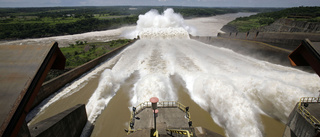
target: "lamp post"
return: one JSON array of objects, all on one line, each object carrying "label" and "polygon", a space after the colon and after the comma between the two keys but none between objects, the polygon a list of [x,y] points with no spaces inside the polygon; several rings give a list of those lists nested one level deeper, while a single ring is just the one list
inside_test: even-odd
[{"label": "lamp post", "polygon": [[152,107],[154,115],[154,128],[156,132],[156,115],[158,112],[157,106],[157,102],[159,102],[159,99],[157,97],[154,97],[150,98],[150,100],[151,104],[152,102]]}]

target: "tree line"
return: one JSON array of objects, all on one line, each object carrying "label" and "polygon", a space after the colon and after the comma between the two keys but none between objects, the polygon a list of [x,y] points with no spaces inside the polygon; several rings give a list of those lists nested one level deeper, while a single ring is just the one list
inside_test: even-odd
[{"label": "tree line", "polygon": [[15,39],[32,38],[52,36],[81,33],[93,31],[110,29],[114,28],[119,27],[124,24],[132,24],[136,23],[137,17],[138,16],[134,16],[132,17],[114,18],[106,20],[100,20],[92,17],[86,18],[84,18],[75,22],[65,23],[57,23],[55,24],[38,22],[34,23],[15,23],[1,24],[0,31],[0,39]]},{"label": "tree line", "polygon": [[146,13],[151,9],[156,9],[161,13],[168,8],[173,8],[176,12],[181,14],[184,18],[197,17],[211,16],[228,13],[243,12],[257,12],[274,11],[280,9],[274,8],[211,8],[195,7],[163,6],[152,7],[144,6],[115,6],[111,7],[105,6],[103,7],[56,7],[34,8],[0,8],[0,40],[7,39],[5,40],[15,39],[34,38],[81,33],[93,31],[104,30],[119,27],[122,25],[135,24],[138,18],[138,15]]},{"label": "tree line", "polygon": [[255,29],[264,26],[272,24],[272,23],[281,18],[289,18],[293,20],[300,20],[308,22],[320,22],[320,7],[307,7],[299,6],[301,7],[297,7],[289,8],[277,11],[269,12],[258,13],[258,14],[247,17],[240,17],[229,23],[227,24],[236,27],[239,32],[246,32],[252,29]]}]

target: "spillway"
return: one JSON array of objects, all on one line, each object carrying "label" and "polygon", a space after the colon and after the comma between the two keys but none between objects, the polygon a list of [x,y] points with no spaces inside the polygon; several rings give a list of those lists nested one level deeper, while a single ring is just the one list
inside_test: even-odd
[{"label": "spillway", "polygon": [[[137,105],[142,102],[147,101],[154,96],[158,97],[162,101],[168,100],[173,101],[184,100],[188,95],[193,102],[210,116],[209,120],[213,121],[224,129],[225,135],[232,137],[237,136],[264,136],[264,126],[261,121],[261,115],[266,115],[285,123],[291,111],[300,97],[309,96],[316,96],[319,88],[319,79],[317,75],[305,72],[295,69],[259,60],[239,54],[228,49],[202,43],[198,41],[191,39],[183,33],[173,34],[168,31],[163,32],[171,34],[169,36],[158,38],[147,34],[156,35],[147,30],[140,35],[144,37],[133,44],[116,56],[102,64],[84,76],[86,78],[77,80],[57,93],[33,114],[39,115],[33,119],[30,124],[45,118],[45,113],[59,110],[59,106],[77,103],[85,103],[89,120],[87,126],[88,131],[94,125],[93,136],[104,136],[104,130],[110,131],[115,122],[126,127],[126,122],[129,117],[129,107]],[[113,132],[119,132],[124,130],[117,127]],[[107,122],[101,123],[104,119],[109,119]],[[116,103],[108,105],[112,100]],[[115,119],[123,119],[121,120],[112,120],[112,116]],[[72,95],[74,100],[69,99]]]}]

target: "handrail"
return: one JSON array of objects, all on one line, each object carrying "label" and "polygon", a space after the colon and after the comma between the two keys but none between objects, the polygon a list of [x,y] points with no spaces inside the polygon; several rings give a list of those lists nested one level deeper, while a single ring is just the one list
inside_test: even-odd
[{"label": "handrail", "polygon": [[[182,111],[186,113],[186,116],[188,119],[189,124],[191,121],[192,123],[191,116],[190,112],[186,110],[186,106],[179,102],[175,101],[160,101],[162,102],[158,102],[157,105],[158,108],[178,108]],[[137,110],[133,112],[132,110],[131,114],[128,129],[127,135],[128,134],[129,134],[136,131],[137,130],[133,130],[130,125],[131,123],[134,124],[134,116],[138,114],[143,110],[147,108],[151,108],[152,106],[151,102],[147,101],[142,103],[141,103],[135,107],[136,109]]]},{"label": "handrail", "polygon": [[[188,118],[191,119],[191,116],[189,111],[186,111],[186,106],[179,102],[173,101],[160,101],[162,102],[158,102],[157,105],[158,108],[162,108],[177,107],[184,112],[188,114]],[[147,108],[151,108],[151,102],[148,101],[146,102],[141,103],[137,106],[136,107],[135,115],[139,114],[143,109]]]},{"label": "handrail", "polygon": [[172,133],[175,133],[188,136],[189,137],[193,136],[193,135],[192,131],[191,134],[188,130],[178,129],[167,129],[167,132],[168,130],[171,134],[172,136]]},{"label": "handrail", "polygon": [[303,103],[320,103],[320,98],[312,97],[304,97],[300,98],[300,100],[298,104],[298,108],[297,109],[300,114],[313,126],[316,128],[320,128],[318,127],[317,127],[320,123],[318,119],[317,119],[312,115],[310,113],[302,104]]},{"label": "handrail", "polygon": [[158,131],[159,130],[156,130],[153,135],[153,136],[158,137],[159,136]]}]

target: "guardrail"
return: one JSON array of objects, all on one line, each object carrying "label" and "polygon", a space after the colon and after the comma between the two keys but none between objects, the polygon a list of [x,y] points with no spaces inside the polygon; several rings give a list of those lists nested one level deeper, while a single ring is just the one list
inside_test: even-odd
[{"label": "guardrail", "polygon": [[173,132],[174,133],[184,135],[189,137],[193,136],[193,133],[188,131],[189,130],[175,129],[168,129],[166,130],[170,132],[170,134],[171,136]]},{"label": "guardrail", "polygon": [[320,123],[318,119],[317,119],[312,115],[310,113],[306,108],[308,105],[307,103],[320,103],[320,98],[318,97],[319,98],[313,97],[302,97],[299,102],[298,104],[298,108],[297,109],[300,114],[315,128],[318,129],[320,129]]},{"label": "guardrail", "polygon": [[[189,126],[193,126],[192,125],[191,115],[188,109],[190,108],[188,107],[179,102],[173,101],[160,101],[162,102],[158,102],[157,105],[158,108],[178,108],[182,111],[186,113],[186,116],[188,119]],[[129,124],[128,130],[126,130],[127,132],[127,134],[129,134],[136,131],[138,130],[133,130],[132,127],[134,126],[135,120],[135,115],[139,114],[142,111],[147,108],[151,108],[152,107],[152,103],[148,101],[141,103],[135,107],[133,107],[133,111],[131,113]]]}]

